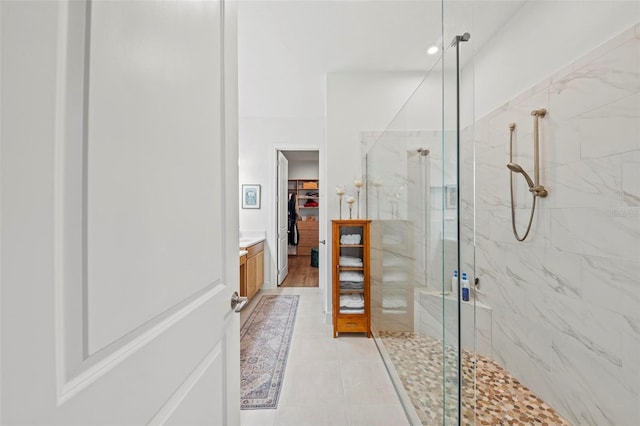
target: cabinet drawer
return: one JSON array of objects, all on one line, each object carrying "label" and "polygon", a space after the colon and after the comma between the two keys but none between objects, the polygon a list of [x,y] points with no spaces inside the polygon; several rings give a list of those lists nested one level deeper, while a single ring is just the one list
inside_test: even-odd
[{"label": "cabinet drawer", "polygon": [[314,235],[305,236],[303,239],[302,234],[300,234],[300,241],[298,241],[298,245],[303,246],[318,245],[318,234]]},{"label": "cabinet drawer", "polygon": [[339,315],[336,319],[337,323],[337,332],[368,332],[368,317],[365,315]]},{"label": "cabinet drawer", "polygon": [[264,250],[264,242],[260,242],[245,249],[248,251],[247,258],[249,258],[253,257],[260,252]]},{"label": "cabinet drawer", "polygon": [[318,231],[319,229],[319,222],[317,221],[299,221],[297,222],[298,228],[299,230]]}]

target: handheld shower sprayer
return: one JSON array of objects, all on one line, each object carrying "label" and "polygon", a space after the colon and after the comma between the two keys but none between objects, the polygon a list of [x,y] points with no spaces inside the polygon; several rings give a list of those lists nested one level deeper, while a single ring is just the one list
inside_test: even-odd
[{"label": "handheld shower sprayer", "polygon": [[519,173],[523,175],[525,178],[530,188],[530,189],[534,187],[535,186],[529,175],[527,174],[519,164],[515,163],[507,163],[507,168],[513,172]]},{"label": "handheld shower sprayer", "polygon": [[529,191],[533,193],[535,196],[546,197],[548,193],[545,188],[541,185],[536,185],[528,174],[524,170],[519,164],[515,163],[508,163],[507,166],[508,169],[513,172],[522,174],[526,180],[529,187]]},{"label": "handheld shower sprayer", "polygon": [[[518,241],[524,241],[528,235],[531,228],[537,197],[546,197],[549,193],[539,182],[539,118],[544,117],[547,112],[543,107],[542,109],[533,110],[531,114],[534,118],[534,180],[529,176],[519,164],[513,162],[513,135],[516,127],[515,123],[509,123],[510,135],[510,161],[506,166],[511,172],[511,201],[512,223],[513,233]],[[515,212],[513,182],[513,173],[520,173],[526,180],[533,197],[533,204],[527,230],[524,236],[520,237],[517,232],[515,225]]]}]

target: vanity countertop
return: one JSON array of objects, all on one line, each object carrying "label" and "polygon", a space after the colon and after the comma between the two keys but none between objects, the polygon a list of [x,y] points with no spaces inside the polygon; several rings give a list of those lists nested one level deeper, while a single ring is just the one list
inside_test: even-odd
[{"label": "vanity countertop", "polygon": [[246,248],[254,245],[264,241],[266,239],[263,237],[241,237],[239,240],[239,247],[242,248]]},{"label": "vanity countertop", "polygon": [[243,249],[239,250],[239,257],[241,257],[248,254],[248,251],[246,250],[241,250]]}]

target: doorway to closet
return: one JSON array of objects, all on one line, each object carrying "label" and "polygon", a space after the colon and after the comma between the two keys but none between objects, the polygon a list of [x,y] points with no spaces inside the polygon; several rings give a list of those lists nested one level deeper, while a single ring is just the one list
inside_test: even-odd
[{"label": "doorway to closet", "polygon": [[[287,273],[278,286],[285,287],[319,287],[319,256],[318,247],[319,243],[320,205],[319,154],[318,150],[308,150],[302,151],[288,150],[279,152],[287,159],[286,185],[287,195],[285,199],[279,201],[279,217],[283,216],[283,209],[286,209],[287,219],[287,249],[284,253],[284,243],[278,251],[278,265],[283,265],[286,256]],[[283,188],[285,178],[283,169],[279,167],[278,185]]]}]

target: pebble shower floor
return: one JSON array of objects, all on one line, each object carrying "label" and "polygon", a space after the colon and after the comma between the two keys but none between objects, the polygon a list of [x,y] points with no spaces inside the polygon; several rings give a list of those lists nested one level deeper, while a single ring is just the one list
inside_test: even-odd
[{"label": "pebble shower floor", "polygon": [[[463,377],[462,407],[463,415],[461,425],[538,425],[554,426],[570,424],[553,409],[492,360],[482,356],[476,356],[476,398],[474,398],[473,377],[473,354],[468,351],[463,351],[462,359]],[[442,367],[443,349],[441,341],[411,332],[388,332],[382,331],[377,333],[390,357],[408,395],[412,402],[423,425],[443,424],[442,414],[443,400],[443,382]],[[447,419],[457,419],[457,378],[445,382],[444,391],[447,395],[445,411]],[[457,357],[455,348],[450,347],[445,350],[445,370],[455,376]],[[474,422],[474,403],[476,416]]]}]

